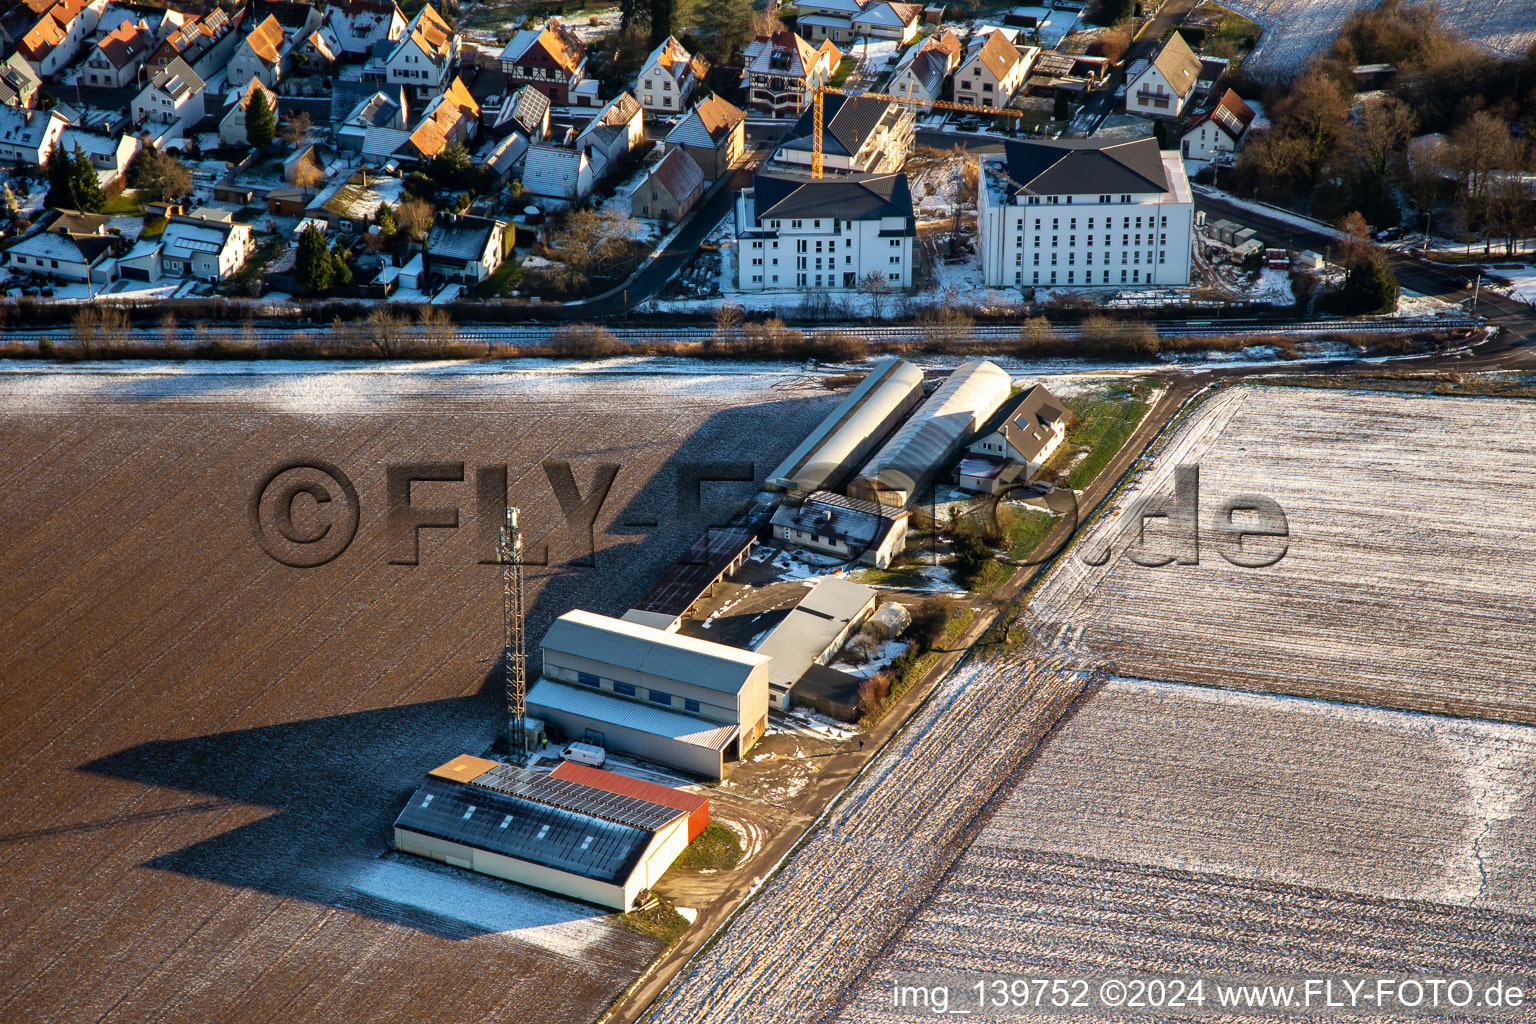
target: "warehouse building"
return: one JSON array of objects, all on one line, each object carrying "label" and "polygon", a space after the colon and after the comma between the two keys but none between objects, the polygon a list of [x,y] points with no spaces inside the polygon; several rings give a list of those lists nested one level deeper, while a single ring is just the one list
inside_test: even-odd
[{"label": "warehouse building", "polygon": [[543,675],[527,693],[527,713],[561,730],[569,737],[711,778],[723,778],[725,763],[740,759],[766,731],[768,706],[768,657],[638,623],[578,610],[561,615],[542,639]]},{"label": "warehouse building", "polygon": [[915,365],[896,357],[881,361],[769,476],[766,482],[770,489],[782,491],[805,490],[837,490],[922,398],[923,374]]},{"label": "warehouse building", "polygon": [[640,891],[654,885],[687,846],[697,798],[681,793],[658,800],[659,785],[634,793],[627,779],[604,772],[573,778],[537,772],[463,754],[432,771],[398,817],[394,827],[395,847],[401,851],[618,910],[632,908]]},{"label": "warehouse building", "polygon": [[771,658],[769,673],[770,703],[783,711],[791,706],[791,693],[812,665],[826,665],[875,610],[877,593],[873,588],[836,577],[820,580],[757,647],[756,652]]},{"label": "warehouse building", "polygon": [[896,557],[904,551],[910,517],[908,512],[826,491],[820,491],[805,495],[799,492],[786,496],[770,520],[775,539],[803,548],[880,568],[888,567]]},{"label": "warehouse building", "polygon": [[978,359],[965,362],[918,408],[916,412],[860,471],[847,489],[850,497],[894,508],[904,508],[919,498],[939,473],[973,437],[979,428],[1005,403],[1011,392],[1011,380],[1006,372],[990,361]]}]

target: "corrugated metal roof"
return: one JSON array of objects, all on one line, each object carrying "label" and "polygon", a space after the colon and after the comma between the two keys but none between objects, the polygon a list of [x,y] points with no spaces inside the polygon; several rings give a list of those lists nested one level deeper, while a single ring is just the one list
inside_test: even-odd
[{"label": "corrugated metal roof", "polygon": [[717,751],[723,749],[738,732],[738,727],[611,696],[598,691],[541,679],[528,692],[526,699],[529,709],[544,709],[571,714],[594,721],[627,728]]},{"label": "corrugated metal roof", "polygon": [[645,625],[576,609],[559,617],[546,634],[541,645],[545,652],[554,651],[731,694],[739,693],[754,670],[768,659],[758,655],[720,644],[659,630]]},{"label": "corrugated metal roof", "polygon": [[769,673],[770,684],[777,683],[786,687],[793,686],[810,666],[821,658],[853,619],[863,614],[876,598],[876,591],[872,588],[843,579],[832,577],[821,580],[757,648],[757,652],[772,657]]},{"label": "corrugated metal roof", "polygon": [[636,797],[677,809],[689,814],[709,804],[708,796],[669,787],[569,761],[562,761],[550,775],[614,793]]},{"label": "corrugated metal roof", "polygon": [[851,495],[905,506],[984,421],[1008,398],[1011,390],[1011,377],[993,362],[978,359],[966,362],[952,374],[861,470],[850,491]]},{"label": "corrugated metal roof", "polygon": [[650,843],[654,832],[501,792],[438,778],[429,778],[412,796],[394,824],[400,828],[485,850],[600,881],[623,885]]},{"label": "corrugated metal roof", "polygon": [[923,374],[916,366],[904,360],[893,357],[877,363],[867,376],[766,479],[770,485],[787,489],[817,490],[833,486],[880,442],[895,420],[916,405],[922,394]]},{"label": "corrugated metal roof", "polygon": [[654,831],[676,820],[683,814],[678,808],[638,797],[555,777],[548,773],[497,763],[472,781],[472,785],[531,800],[538,803],[586,814],[619,824]]}]

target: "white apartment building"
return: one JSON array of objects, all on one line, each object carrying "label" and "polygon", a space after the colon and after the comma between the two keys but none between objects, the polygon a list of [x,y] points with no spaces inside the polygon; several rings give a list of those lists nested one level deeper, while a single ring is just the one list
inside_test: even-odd
[{"label": "white apartment building", "polygon": [[1181,156],[1175,151],[1162,151],[1154,138],[1120,142],[1089,140],[1008,140],[1003,154],[983,155],[977,211],[984,280],[989,287],[1058,287],[1185,286],[1189,285],[1194,207]]},{"label": "white apartment building", "polygon": [[851,175],[816,180],[802,174],[761,172],[754,176],[753,188],[739,191],[736,204],[737,282],[743,291],[795,290],[856,291],[867,274],[882,273],[891,291],[912,286],[915,223],[909,186],[905,174]]}]

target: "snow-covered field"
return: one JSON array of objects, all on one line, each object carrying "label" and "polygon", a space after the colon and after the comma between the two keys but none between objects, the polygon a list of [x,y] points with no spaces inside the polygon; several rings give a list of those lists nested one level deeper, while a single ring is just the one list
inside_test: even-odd
[{"label": "snow-covered field", "polygon": [[[1257,46],[1243,67],[1260,78],[1283,78],[1298,72],[1310,58],[1327,49],[1350,13],[1373,5],[1372,0],[1230,0],[1225,6],[1258,22],[1264,28]],[[1529,0],[1434,0],[1443,24],[1501,57],[1519,58],[1536,38],[1536,19]]]},{"label": "snow-covered field", "polygon": [[872,1024],[915,1019],[891,1008],[892,983],[900,975],[1197,973],[1202,976],[1394,968],[1410,948],[1413,972],[1528,970],[1536,964],[1536,921],[1529,912],[1536,889],[1530,776],[1536,768],[1536,729],[1160,683],[1113,680],[1085,698],[1051,736],[929,902],[916,914],[840,1012],[828,1016],[839,1024]]},{"label": "snow-covered field", "polygon": [[[1536,691],[1530,686],[1530,638],[1536,634],[1536,536],[1531,532],[1531,478],[1536,469],[1536,402],[1246,386],[1217,393],[1192,412],[1115,505],[1078,538],[1075,556],[1064,560],[1036,594],[1033,611],[1044,621],[1086,626],[1086,643],[1125,674],[1360,702],[1381,706],[1536,723]],[[1276,501],[1287,519],[1287,540],[1250,539],[1247,546],[1285,555],[1269,568],[1240,568],[1219,554],[1215,517],[1222,503],[1250,493]],[[1172,495],[1174,469],[1181,464],[1199,467],[1201,545],[1193,555],[1188,532],[1154,519],[1139,555],[1128,543],[1138,526],[1134,506],[1143,495]],[[1138,564],[1170,552],[1199,562],[1152,568]]]}]

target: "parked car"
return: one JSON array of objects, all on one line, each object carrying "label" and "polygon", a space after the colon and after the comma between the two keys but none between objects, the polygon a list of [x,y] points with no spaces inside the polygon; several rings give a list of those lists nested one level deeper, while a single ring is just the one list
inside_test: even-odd
[{"label": "parked car", "polygon": [[604,748],[595,745],[579,742],[571,742],[560,751],[560,757],[564,760],[599,768],[605,763],[606,755]]}]

